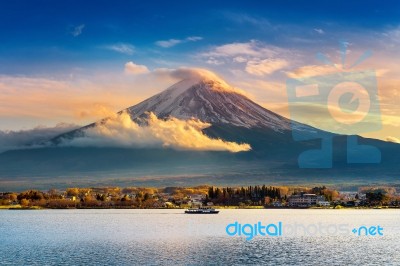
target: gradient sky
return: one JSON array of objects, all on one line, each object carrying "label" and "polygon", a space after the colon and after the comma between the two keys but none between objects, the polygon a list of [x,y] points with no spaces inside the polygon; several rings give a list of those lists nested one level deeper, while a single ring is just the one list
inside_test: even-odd
[{"label": "gradient sky", "polygon": [[[261,1],[70,1],[0,1],[0,130],[13,130],[28,129],[39,125],[52,127],[61,122],[83,125],[134,104],[162,90],[177,81],[167,75],[160,75],[160,68],[165,72],[181,67],[205,68],[216,73],[232,85],[246,91],[248,96],[265,107],[288,117],[287,98],[285,85],[287,78],[331,73],[331,69],[315,59],[315,54],[322,51],[335,63],[340,63],[339,41],[348,41],[348,64],[352,63],[367,50],[372,50],[373,56],[362,63],[356,69],[373,69],[377,72],[383,124],[381,131],[363,134],[371,137],[396,140],[400,138],[400,69],[398,65],[400,61],[400,1],[276,1],[272,3]],[[322,119],[318,114],[318,107],[304,108],[304,122],[318,126]]]}]

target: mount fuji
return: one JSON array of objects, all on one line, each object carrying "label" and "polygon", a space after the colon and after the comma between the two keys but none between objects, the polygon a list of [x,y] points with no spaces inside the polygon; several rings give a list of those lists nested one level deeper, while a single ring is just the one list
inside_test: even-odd
[{"label": "mount fuji", "polygon": [[[244,92],[229,86],[222,80],[217,79],[195,78],[185,79],[171,86],[164,91],[149,98],[133,106],[119,112],[118,115],[125,113],[129,114],[131,120],[141,125],[145,126],[149,113],[152,113],[160,119],[166,120],[172,117],[177,119],[184,120],[196,119],[211,125],[203,131],[212,138],[227,138],[235,141],[234,137],[238,131],[255,131],[259,130],[271,132],[278,137],[282,137],[295,130],[304,134],[311,134],[322,131],[307,125],[290,120],[266,109],[246,97]],[[59,144],[66,140],[85,136],[85,130],[108,122],[109,118],[105,118],[97,123],[94,123],[68,133],[60,135],[51,141],[55,144]],[[221,130],[234,129],[229,133],[217,132]],[[243,142],[252,140],[244,137],[238,141]],[[274,142],[271,138],[269,142]]]},{"label": "mount fuji", "polygon": [[237,90],[228,86],[221,81],[202,79],[203,80],[190,79],[186,79],[175,84],[166,90],[138,104],[127,109],[132,118],[135,119],[141,116],[146,112],[153,112],[160,118],[165,118],[172,116],[181,119],[189,119],[194,117],[202,121],[214,124],[225,124],[247,128],[258,127],[267,127],[275,129],[279,131],[290,129],[290,121],[258,105],[243,95],[241,91]]},{"label": "mount fuji", "polygon": [[[84,185],[95,184],[111,184],[162,185],[224,184],[285,183],[335,183],[391,182],[397,177],[398,170],[400,145],[377,140],[358,137],[358,143],[375,146],[382,151],[382,164],[346,164],[346,146],[347,136],[327,132],[286,118],[264,108],[246,97],[245,93],[228,85],[221,79],[192,78],[182,80],[162,92],[117,113],[114,118],[105,118],[98,122],[60,135],[46,142],[46,146],[42,147],[8,151],[0,154],[0,178],[12,182],[28,177],[32,180],[43,180],[47,184],[63,184],[73,182]],[[329,169],[302,169],[298,167],[297,161],[299,154],[306,150],[321,148],[321,140],[311,137],[320,135],[333,137],[333,167]],[[131,145],[116,145],[83,145],[81,140],[88,140],[98,128],[107,129],[107,134],[118,132],[118,128],[107,128],[111,120],[126,115],[130,118],[129,124],[136,130],[133,135],[123,134]],[[171,124],[162,124],[162,131],[149,130],[142,132],[140,128],[149,128],[152,122],[148,118],[153,115],[159,123],[170,121],[189,124],[179,124],[171,129]],[[233,144],[237,145],[248,144],[251,148],[234,153],[219,147]],[[218,140],[218,147],[203,145],[190,138],[191,134],[201,134],[201,142]],[[294,141],[292,132],[306,136],[304,141]],[[174,135],[175,128],[184,131],[186,135]],[[171,137],[172,142],[168,140],[166,145],[166,137]],[[72,143],[81,143],[81,145],[69,145]],[[147,139],[142,143],[141,138]],[[185,146],[178,146],[183,142]]]}]

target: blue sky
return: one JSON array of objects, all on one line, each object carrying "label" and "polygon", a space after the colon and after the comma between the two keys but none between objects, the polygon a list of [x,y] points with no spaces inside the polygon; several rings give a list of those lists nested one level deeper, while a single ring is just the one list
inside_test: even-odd
[{"label": "blue sky", "polygon": [[[355,32],[384,31],[398,26],[400,18],[400,1],[386,1],[379,4],[375,1],[270,1],[231,1],[227,2],[209,1],[190,2],[186,1],[88,1],[1,1],[0,8],[0,72],[8,74],[33,74],[67,70],[72,68],[99,67],[116,67],[128,59],[133,59],[157,68],[156,59],[167,61],[179,55],[185,55],[204,49],[209,46],[233,42],[244,42],[255,39],[282,47],[302,47],[309,49],[309,45],[299,40],[306,39],[325,43],[334,41],[338,34],[345,38]],[[191,36],[200,36],[204,40],[196,42],[188,42],[167,49],[163,49],[154,44],[159,40],[184,39]],[[134,52],[125,54],[105,49],[106,46],[128,44]],[[313,29],[328,33],[323,36]],[[192,63],[189,57],[184,59],[188,63]],[[300,38],[296,43],[295,38]]]},{"label": "blue sky", "polygon": [[[388,136],[400,138],[396,131],[400,128],[399,85],[400,1],[170,1],[0,1],[0,130],[15,130],[31,128],[38,125],[53,126],[60,122],[83,124],[97,120],[109,112],[114,112],[134,104],[164,89],[176,81],[171,78],[160,77],[160,69],[166,72],[183,67],[208,69],[223,77],[228,83],[246,91],[250,97],[267,108],[289,117],[285,87],[286,79],[301,74],[322,74],[330,72],[315,59],[316,52],[322,52],[336,63],[340,58],[338,42],[348,41],[349,61],[353,62],[367,49],[373,50],[374,58],[364,61],[363,66],[377,71],[379,80],[383,114],[386,120],[384,130],[366,135],[383,139]],[[314,111],[308,110],[304,117],[309,119]]]}]

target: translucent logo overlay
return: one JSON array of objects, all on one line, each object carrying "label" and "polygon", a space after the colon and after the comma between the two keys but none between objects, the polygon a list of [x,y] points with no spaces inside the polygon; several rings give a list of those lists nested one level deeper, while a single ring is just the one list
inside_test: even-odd
[{"label": "translucent logo overlay", "polygon": [[[315,126],[319,129],[311,130],[299,130],[297,122],[292,122],[292,136],[295,141],[306,141],[320,139],[320,148],[307,150],[301,153],[298,158],[298,164],[300,168],[332,168],[333,162],[333,137],[343,135],[347,138],[346,148],[348,164],[377,163],[381,163],[381,152],[376,146],[358,144],[358,134],[380,130],[382,126],[377,86],[376,74],[374,70],[352,71],[351,69],[373,54],[369,51],[365,52],[357,61],[348,68],[343,67],[345,61],[347,43],[341,43],[342,69],[333,74],[299,78],[291,78],[287,80],[287,90],[290,114],[292,121],[302,121],[307,124],[307,116],[304,112],[304,107],[313,108],[313,116],[317,111],[318,119],[324,123]],[[328,58],[319,53],[317,58],[327,64],[336,67]]]}]

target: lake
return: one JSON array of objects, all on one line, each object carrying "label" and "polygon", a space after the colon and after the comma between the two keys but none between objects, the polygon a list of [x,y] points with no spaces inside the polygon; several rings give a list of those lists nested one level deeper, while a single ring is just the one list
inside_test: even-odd
[{"label": "lake", "polygon": [[[222,209],[218,215],[206,215],[184,214],[182,209],[166,210],[106,210],[0,210],[0,265],[247,265],[376,265],[400,265],[400,211],[390,209],[346,210],[316,209],[293,210],[289,209],[244,209],[240,210]],[[260,229],[255,229],[254,225],[281,225],[281,235],[256,235],[250,240],[246,240],[253,228],[253,236]],[[249,224],[239,237],[238,225]],[[225,230],[230,225],[228,232],[234,236],[229,236]]]}]

